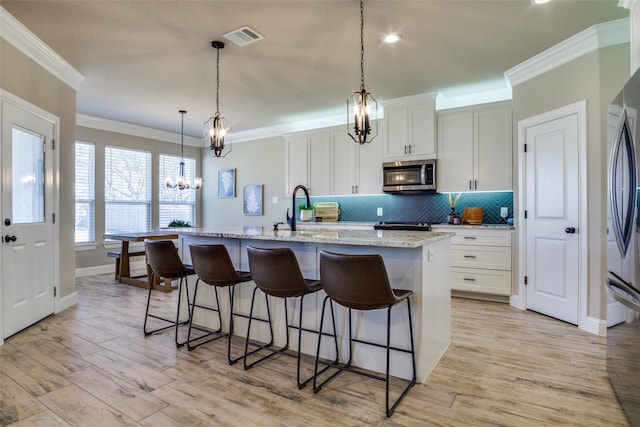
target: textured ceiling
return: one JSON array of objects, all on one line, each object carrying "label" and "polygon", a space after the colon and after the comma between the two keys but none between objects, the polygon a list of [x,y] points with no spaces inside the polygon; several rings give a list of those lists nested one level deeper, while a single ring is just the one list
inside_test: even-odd
[{"label": "textured ceiling", "polygon": [[[215,111],[215,73],[216,53],[209,42],[223,39],[227,45],[220,53],[220,110],[236,132],[346,112],[346,98],[360,86],[359,29],[359,4],[357,0],[236,1],[112,1],[84,0],[10,1],[0,0],[0,4],[86,77],[78,89],[77,112],[180,133],[180,109],[186,109],[185,133],[200,138],[203,124]],[[379,101],[502,79],[506,70],[593,25],[628,16],[628,10],[617,7],[618,0],[557,0],[536,7],[528,0],[366,0],[365,5],[365,86]],[[226,41],[221,35],[248,24],[266,39],[241,47]],[[403,39],[393,46],[381,43],[382,34],[392,31],[399,32]]]}]

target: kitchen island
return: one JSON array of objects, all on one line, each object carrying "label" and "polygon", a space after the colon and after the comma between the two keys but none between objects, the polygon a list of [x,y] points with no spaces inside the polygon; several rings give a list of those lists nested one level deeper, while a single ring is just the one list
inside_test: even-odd
[{"label": "kitchen island", "polygon": [[[294,251],[304,276],[311,279],[319,279],[319,251],[355,254],[376,253],[383,257],[392,287],[413,290],[412,311],[416,348],[417,380],[423,383],[448,347],[450,340],[450,273],[449,265],[451,233],[443,232],[360,230],[274,230],[258,226],[178,230],[181,256],[184,262],[190,263],[189,244],[225,244],[237,269],[249,271],[246,246],[269,248],[288,247]],[[383,342],[386,325],[386,310],[353,313],[354,337]],[[381,372],[385,371],[385,355],[383,349],[355,343],[353,361],[355,365]],[[404,306],[392,309],[392,345],[408,348],[408,326]],[[318,328],[324,292],[305,298],[303,321],[305,327]],[[391,353],[391,375],[409,379],[411,371],[409,355]],[[285,342],[283,303],[273,300],[272,309],[276,345]],[[254,285],[248,282],[237,287],[234,311],[247,314]],[[344,339],[347,335],[347,311],[336,305],[336,320],[342,357],[346,357],[347,351]],[[303,334],[302,353],[315,355],[317,338],[311,334]],[[246,336],[246,318],[235,317],[234,335]],[[208,326],[214,316],[201,314],[194,315],[194,323]],[[267,341],[268,334],[266,326],[260,328],[256,336],[252,325],[252,339]],[[223,319],[228,319],[228,296],[221,296]],[[329,340],[324,340],[321,357],[333,358],[328,344]],[[299,300],[292,300],[287,309],[296,313],[299,308]],[[213,291],[205,286],[207,302],[213,302]],[[290,348],[297,347],[297,335],[292,333],[290,339]],[[266,316],[266,310],[262,299],[257,315]]]}]

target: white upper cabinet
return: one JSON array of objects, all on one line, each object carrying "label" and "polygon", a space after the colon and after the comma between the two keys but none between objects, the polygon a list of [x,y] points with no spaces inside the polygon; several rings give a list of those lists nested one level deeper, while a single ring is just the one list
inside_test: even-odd
[{"label": "white upper cabinet", "polygon": [[435,127],[435,95],[417,95],[387,101],[383,103],[384,112],[383,141],[383,160],[388,161],[436,158]]},{"label": "white upper cabinet", "polygon": [[347,133],[345,128],[341,127],[332,133],[331,137],[332,149],[332,177],[331,194],[336,195],[361,194],[374,194],[382,192],[382,165],[380,149],[380,138],[375,138],[372,142],[361,145],[354,142]]},{"label": "white upper cabinet", "polygon": [[374,194],[382,192],[382,180],[381,137],[375,138],[373,142],[362,145],[356,143],[348,136],[346,126],[340,126],[288,135],[285,137],[287,158],[286,193],[289,197],[296,186],[301,184],[306,186],[312,195],[319,195]]},{"label": "white upper cabinet", "polygon": [[323,132],[315,132],[309,135],[309,191],[316,195],[326,195],[330,194],[331,182],[331,177],[329,173],[331,162],[331,138],[329,132],[325,131]]},{"label": "white upper cabinet", "polygon": [[287,165],[286,194],[290,195],[295,187],[300,184],[305,185],[312,194],[319,195],[326,195],[330,194],[330,167],[331,157],[330,153],[331,143],[331,135],[329,131],[316,131],[290,135],[286,136],[287,154]]},{"label": "white upper cabinet", "polygon": [[501,191],[512,190],[512,109],[510,103],[497,103],[480,107],[466,108],[445,111],[438,113],[437,130],[438,151],[437,176],[437,187],[439,192],[479,191]]},{"label": "white upper cabinet", "polygon": [[308,146],[307,135],[303,134],[297,134],[295,135],[289,135],[285,137],[286,143],[287,165],[286,185],[285,194],[291,195],[294,188],[298,185],[303,185],[308,186]]}]

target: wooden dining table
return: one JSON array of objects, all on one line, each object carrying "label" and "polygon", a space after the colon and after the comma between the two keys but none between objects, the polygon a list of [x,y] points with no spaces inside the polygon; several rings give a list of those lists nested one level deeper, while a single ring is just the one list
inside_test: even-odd
[{"label": "wooden dining table", "polygon": [[[167,230],[155,230],[147,232],[140,232],[109,234],[104,235],[105,240],[116,240],[121,241],[121,249],[119,261],[119,274],[116,279],[121,283],[144,288],[149,288],[151,281],[151,271],[150,266],[146,263],[146,276],[132,276],[131,273],[129,247],[129,243],[134,242],[142,242],[147,239],[152,240],[174,240],[179,238],[178,234],[173,231]],[[170,279],[166,279],[162,287],[160,284],[160,278],[156,277],[153,282],[153,288],[165,292],[171,292],[172,288]],[[140,278],[145,277],[145,279]]]}]

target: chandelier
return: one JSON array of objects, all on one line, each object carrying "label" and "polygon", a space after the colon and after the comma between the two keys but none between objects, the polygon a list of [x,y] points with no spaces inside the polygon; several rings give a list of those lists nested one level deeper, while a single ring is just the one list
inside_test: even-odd
[{"label": "chandelier", "polygon": [[[178,110],[182,117],[181,132],[181,160],[179,166],[179,176],[176,178],[175,182],[171,177],[167,177],[165,180],[166,187],[171,188],[178,188],[182,190],[191,188],[191,184],[188,178],[185,173],[184,150],[184,114],[186,114],[186,110]],[[194,189],[200,189],[202,185],[202,178],[194,178]]]},{"label": "chandelier", "polygon": [[220,49],[224,48],[225,44],[220,41],[212,41],[211,46],[216,49],[217,53],[216,64],[216,112],[214,116],[209,118],[209,120],[204,124],[205,140],[209,141],[208,151],[209,155],[217,157],[225,157],[231,150],[231,144],[225,145],[225,138],[227,137],[228,127],[224,118],[220,116],[219,103],[219,89],[220,75],[219,71]]},{"label": "chandelier", "polygon": [[[369,143],[378,135],[378,104],[374,97],[366,91],[364,84],[364,13],[363,0],[360,0],[360,58],[361,80],[360,90],[353,93],[353,124],[351,121],[351,115],[349,99],[347,99],[347,124],[349,136],[356,142],[360,144]],[[375,131],[372,135],[372,120],[375,124]],[[371,116],[373,106],[375,110],[373,116]],[[353,134],[350,132],[353,128]]]}]

